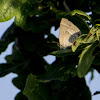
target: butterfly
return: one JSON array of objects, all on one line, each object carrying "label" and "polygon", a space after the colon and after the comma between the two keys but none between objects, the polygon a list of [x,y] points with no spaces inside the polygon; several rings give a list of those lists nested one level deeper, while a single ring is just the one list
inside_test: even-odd
[{"label": "butterfly", "polygon": [[81,34],[81,33],[80,29],[67,19],[66,18],[62,18],[60,23],[60,27],[59,38],[59,42],[60,48],[64,49],[68,47],[71,47],[72,43],[74,43],[74,41],[76,46],[77,44],[76,45],[75,39],[77,39]]}]

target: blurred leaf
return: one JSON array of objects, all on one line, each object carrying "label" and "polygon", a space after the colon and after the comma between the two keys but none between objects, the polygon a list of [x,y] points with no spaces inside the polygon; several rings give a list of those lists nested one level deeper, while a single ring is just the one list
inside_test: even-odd
[{"label": "blurred leaf", "polygon": [[24,61],[24,57],[23,56],[16,46],[16,44],[14,44],[13,49],[12,55],[7,55],[5,58],[8,64],[9,63],[13,64],[16,63],[23,62]]},{"label": "blurred leaf", "polygon": [[[71,11],[77,9],[79,9],[83,11],[88,12],[92,9],[88,8],[90,7],[90,4],[91,0],[76,0],[72,1],[74,0],[67,1],[69,0],[65,0],[66,2],[66,3],[71,10]],[[93,1],[92,0],[92,2],[93,2]],[[77,2],[77,3],[76,4],[76,2]]]},{"label": "blurred leaf", "polygon": [[2,77],[6,75],[11,72],[12,68],[11,64],[0,64],[0,77]]},{"label": "blurred leaf", "polygon": [[36,81],[36,76],[35,76],[31,74],[30,74],[27,79],[25,88],[23,93],[25,93],[23,94],[27,96],[29,100],[51,100],[49,95],[48,94],[48,89],[45,87],[47,86],[41,83],[38,83],[37,79]]},{"label": "blurred leaf", "polygon": [[92,4],[93,8],[92,9],[94,13],[99,14],[100,14],[100,1],[96,0],[95,1],[94,0]]},{"label": "blurred leaf", "polygon": [[22,94],[24,93],[20,92],[16,95],[15,100],[28,100],[26,96]]},{"label": "blurred leaf", "polygon": [[0,47],[0,53],[4,51],[4,49],[5,51],[9,43],[14,42],[12,41],[16,41],[15,40],[14,30],[16,27],[13,23],[6,31],[3,35],[0,40],[0,45],[1,49]]},{"label": "blurred leaf", "polygon": [[96,91],[93,95],[93,96],[99,94],[100,94],[100,91]]},{"label": "blurred leaf", "polygon": [[1,0],[0,5],[0,9],[2,9],[2,11],[0,13],[0,22],[8,21],[9,20],[15,16],[15,24],[18,26],[22,27],[26,24],[26,20],[28,15],[32,16],[37,14],[38,16],[38,12],[42,11],[38,8],[40,3],[42,2],[39,0],[34,0],[36,1],[30,0],[19,0],[21,1],[17,0],[16,1],[12,0]]},{"label": "blurred leaf", "polygon": [[[43,74],[37,77],[38,81],[43,82],[49,82],[53,80],[57,80],[64,81],[69,80],[67,79],[71,76],[76,76],[76,67],[78,59],[77,58],[75,55],[68,55],[67,57],[63,58],[63,60],[60,58],[56,59],[56,60],[53,64],[45,66],[45,67],[47,71],[48,72],[46,72]],[[73,56],[73,60],[72,58]]]},{"label": "blurred leaf", "polygon": [[18,77],[14,78],[12,81],[15,86],[19,89],[23,91],[24,89],[27,76],[26,75],[28,74],[24,75],[24,78],[23,75],[18,75]]},{"label": "blurred leaf", "polygon": [[18,73],[22,71],[24,67],[25,69],[27,61],[26,63],[24,62],[20,62],[22,63],[8,64],[10,63],[4,64],[0,64],[0,77],[4,76],[11,72]]},{"label": "blurred leaf", "polygon": [[70,55],[74,52],[71,51],[71,48],[66,48],[65,50],[63,49],[56,51],[51,52],[50,55],[54,55],[59,57],[64,56]]},{"label": "blurred leaf", "polygon": [[9,20],[15,16],[15,21],[16,25],[21,26],[24,24],[25,24],[25,18],[26,20],[25,16],[26,17],[23,13],[22,10],[21,6],[22,7],[25,2],[21,2],[24,0],[19,1],[19,0],[14,1],[12,0],[2,0],[0,4],[0,9],[2,9],[2,11],[0,13],[0,22],[8,21]]},{"label": "blurred leaf", "polygon": [[[91,94],[88,87],[87,86],[85,82],[85,79],[83,78],[74,77],[74,78],[70,76],[70,78],[66,81],[52,81],[51,83],[51,87],[49,87],[53,90],[51,92],[53,95],[54,96],[57,98],[52,100],[73,100],[73,98],[77,100],[81,100],[79,99],[84,100],[84,99],[87,100],[91,100]],[[83,91],[80,91],[81,90]]]}]

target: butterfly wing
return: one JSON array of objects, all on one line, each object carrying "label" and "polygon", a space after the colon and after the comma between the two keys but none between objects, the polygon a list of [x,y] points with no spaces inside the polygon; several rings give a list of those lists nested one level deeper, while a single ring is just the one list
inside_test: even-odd
[{"label": "butterfly wing", "polygon": [[79,35],[81,35],[81,33],[78,27],[77,27],[71,22],[67,19],[66,18],[62,18],[61,22],[60,23],[60,31],[59,36],[60,48],[65,48],[71,46],[73,42],[74,42],[76,38],[78,38]]},{"label": "butterfly wing", "polygon": [[70,45],[73,43],[70,43],[68,39],[70,38],[71,34],[66,30],[66,26],[62,24],[60,26],[60,31],[59,38],[60,48],[65,48]]}]

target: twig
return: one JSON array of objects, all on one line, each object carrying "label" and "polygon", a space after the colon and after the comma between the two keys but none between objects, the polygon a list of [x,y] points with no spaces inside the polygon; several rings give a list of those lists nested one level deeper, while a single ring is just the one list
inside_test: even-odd
[{"label": "twig", "polygon": [[67,12],[70,12],[71,11],[65,1],[65,0],[63,2],[63,4]]}]

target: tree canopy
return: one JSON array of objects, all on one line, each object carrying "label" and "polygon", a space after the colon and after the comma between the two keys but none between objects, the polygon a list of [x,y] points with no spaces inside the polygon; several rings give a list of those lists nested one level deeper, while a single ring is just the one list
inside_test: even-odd
[{"label": "tree canopy", "polygon": [[[100,1],[98,0],[0,0],[0,22],[8,21],[15,16],[15,20],[13,24],[9,27],[0,40],[0,53],[2,53],[7,47],[9,43],[14,42],[13,51],[12,55],[5,56],[7,62],[5,65],[4,63],[0,64],[0,77],[4,76],[11,72],[18,74],[18,77],[12,80],[13,84],[22,91],[16,95],[15,100],[74,100],[72,99],[81,100],[91,100],[92,95],[89,89],[86,84],[84,77],[87,73],[91,71],[92,73],[95,68],[99,73],[100,71],[100,42],[99,40],[100,36]],[[59,41],[54,35],[50,33],[51,28],[55,26],[55,30],[59,28],[60,24],[61,18],[67,18],[78,27],[82,31],[82,35],[75,40],[76,46],[73,42],[72,48],[69,49],[67,48],[63,50],[59,50],[59,48],[56,43],[55,45],[52,41],[58,42]],[[56,56],[56,60],[52,64],[48,64],[43,57],[47,55],[52,55]],[[87,13],[91,13],[88,16]],[[44,37],[47,35],[47,38]],[[92,26],[92,28],[89,27]]]}]

